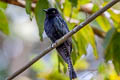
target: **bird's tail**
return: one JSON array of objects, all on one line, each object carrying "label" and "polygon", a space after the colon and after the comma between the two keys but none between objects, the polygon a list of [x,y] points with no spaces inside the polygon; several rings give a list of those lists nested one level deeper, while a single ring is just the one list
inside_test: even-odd
[{"label": "bird's tail", "polygon": [[69,57],[68,60],[68,68],[69,72],[70,80],[77,78],[77,76],[72,65],[71,59]]}]

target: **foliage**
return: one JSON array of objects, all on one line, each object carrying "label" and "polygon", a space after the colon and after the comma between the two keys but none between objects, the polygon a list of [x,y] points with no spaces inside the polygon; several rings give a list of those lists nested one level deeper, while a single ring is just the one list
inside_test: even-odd
[{"label": "foliage", "polygon": [[[94,76],[92,80],[98,80],[100,78],[102,80],[120,80],[120,76],[118,75],[117,74],[114,69],[113,65],[109,63],[110,64],[101,63],[98,68],[98,73],[100,74],[98,74],[95,76]],[[97,76],[97,77],[96,78],[96,76]]]},{"label": "foliage", "polygon": [[31,15],[32,11],[31,13],[32,9],[32,5],[31,7],[32,3],[32,0],[26,0],[26,13],[30,15],[30,18],[32,18],[32,13]]},{"label": "foliage", "polygon": [[0,2],[0,31],[1,31],[7,35],[9,34],[8,21],[5,14],[5,10],[7,6],[7,4]]},{"label": "foliage", "polygon": [[[96,59],[98,59],[99,58],[96,45],[95,34],[98,34],[94,32],[93,27],[95,27],[99,30],[101,30],[106,33],[105,38],[103,38],[104,43],[103,44],[103,45],[105,56],[106,63],[108,63],[110,60],[113,63],[115,70],[113,70],[115,76],[119,78],[118,73],[120,76],[120,41],[120,14],[118,6],[116,5],[111,9],[107,10],[107,12],[106,13],[101,15],[98,17],[91,23],[86,26],[81,30],[74,35],[72,37],[73,46],[73,50],[71,54],[72,59],[75,66],[75,68],[79,70],[82,67],[77,65],[78,63],[82,63],[83,69],[85,69],[88,67],[88,63],[84,60],[80,60],[81,56],[83,55],[87,55],[87,49],[88,45],[91,45],[93,49],[93,53]],[[32,13],[33,13],[36,19],[37,25],[38,25],[40,40],[43,40],[43,37],[42,37],[44,29],[44,24],[45,14],[43,11],[43,9],[49,8],[51,6],[57,8],[60,12],[63,17],[67,23],[70,30],[71,30],[77,25],[84,21],[93,13],[97,11],[102,7],[106,5],[107,3],[111,1],[112,0],[98,0],[100,1],[92,0],[66,0],[62,2],[61,0],[54,0],[53,2],[49,0],[38,0],[37,4],[36,2],[36,6],[33,11],[32,8],[32,0],[26,0],[26,4],[25,9],[26,7],[26,13],[31,16],[29,17],[32,18]],[[0,2],[0,31],[8,35],[10,33],[9,31],[8,22],[7,18],[5,14],[5,11],[7,7],[7,4]],[[53,63],[58,65],[53,65],[56,66],[52,68],[58,67],[58,69],[61,73],[62,72],[66,73],[67,71],[66,63],[57,55],[54,55],[59,57],[57,57],[51,58],[55,60],[52,61],[59,61]],[[57,72],[57,70],[52,69],[53,71],[54,72],[50,71],[51,72],[46,75],[48,76],[45,75],[46,80],[50,80],[50,78],[53,78],[53,80],[65,80],[67,79],[67,77],[64,79],[62,77],[63,75]],[[45,64],[45,62],[41,60],[41,61],[33,65],[33,67],[32,67],[36,72],[39,71],[41,72],[45,70],[48,64]],[[107,78],[105,80],[109,79],[110,78],[107,76],[113,76],[113,74],[109,74],[105,73],[109,70],[106,71],[106,64],[102,64],[101,63],[98,69],[99,73],[106,75]],[[92,4],[92,8],[90,9],[91,6],[87,6],[86,4]],[[86,8],[84,10],[82,6],[86,6]],[[57,77],[54,77],[55,73]],[[59,76],[62,79],[58,79]],[[116,80],[114,79],[110,79],[111,80]],[[40,69],[42,70],[37,70]]]},{"label": "foliage", "polygon": [[8,76],[7,69],[5,69],[1,68],[0,71],[0,80],[6,80],[4,79]]},{"label": "foliage", "polygon": [[38,25],[40,38],[42,41],[42,35],[44,28],[43,29],[44,25],[45,13],[43,12],[43,8],[44,9],[48,8],[49,5],[47,0],[38,0],[37,5],[36,3],[35,13],[35,17]]},{"label": "foliage", "polygon": [[107,44],[105,52],[106,55],[105,56],[106,61],[111,60],[113,61],[114,66],[117,73],[120,74],[120,54],[119,56],[120,49],[119,51],[120,47],[120,42],[119,44],[120,38],[120,32],[116,29],[113,28],[109,33],[108,31],[108,34],[106,36],[107,40],[109,38],[108,44],[106,41]]}]

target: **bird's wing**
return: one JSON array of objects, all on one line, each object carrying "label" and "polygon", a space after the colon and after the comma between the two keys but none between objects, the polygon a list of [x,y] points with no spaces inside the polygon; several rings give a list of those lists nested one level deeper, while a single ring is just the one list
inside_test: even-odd
[{"label": "bird's wing", "polygon": [[61,17],[57,16],[54,20],[56,21],[54,21],[55,23],[53,25],[58,33],[62,36],[64,36],[67,32],[68,34],[69,30],[66,23]]},{"label": "bird's wing", "polygon": [[[53,20],[56,20],[53,22],[55,22],[53,26],[55,28],[58,35],[58,36],[62,37],[63,36],[67,33],[69,32],[66,22],[60,17],[57,17]],[[69,39],[62,44],[56,48],[57,50],[63,58],[66,62],[66,55],[64,54],[68,54],[68,55],[71,53],[72,49],[72,39],[71,38],[67,38]],[[64,50],[65,48],[66,50],[67,51]]]},{"label": "bird's wing", "polygon": [[66,28],[68,32],[69,32],[69,31],[68,27],[66,23],[61,17],[60,15],[59,17],[60,21],[65,25],[64,27]]},{"label": "bird's wing", "polygon": [[[63,36],[67,33],[69,32],[69,30],[66,23],[62,18],[61,16],[57,16],[54,20],[55,20],[54,23],[55,21],[54,25],[54,29],[55,27],[56,31],[59,35],[60,36],[62,37]],[[72,39],[70,38],[69,37],[67,41],[66,42],[68,47],[69,45],[69,49],[68,49],[71,53],[72,49]]]}]

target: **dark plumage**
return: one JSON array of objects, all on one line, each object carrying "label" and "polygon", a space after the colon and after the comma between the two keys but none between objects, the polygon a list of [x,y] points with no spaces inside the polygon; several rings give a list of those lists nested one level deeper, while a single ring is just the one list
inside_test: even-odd
[{"label": "dark plumage", "polygon": [[[67,33],[69,32],[69,30],[66,23],[62,18],[57,9],[54,8],[51,8],[43,10],[46,12],[46,17],[44,25],[44,29],[47,35],[53,43],[57,40],[59,39]],[[70,56],[70,54],[72,50],[72,43],[71,38],[67,38],[69,39],[62,44],[56,48],[56,49],[60,55],[68,65],[69,72],[70,78],[70,80],[71,80],[77,77],[75,72],[73,68]]]}]

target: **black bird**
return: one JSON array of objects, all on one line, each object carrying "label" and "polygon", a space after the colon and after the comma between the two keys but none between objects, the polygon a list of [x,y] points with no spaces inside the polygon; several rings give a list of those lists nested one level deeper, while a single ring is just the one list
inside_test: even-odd
[{"label": "black bird", "polygon": [[[67,33],[69,32],[69,30],[66,23],[62,18],[60,14],[56,8],[47,8],[49,9],[44,9],[44,10],[46,13],[46,18],[44,24],[44,29],[47,35],[53,43],[57,40],[59,39]],[[60,57],[61,55],[63,59],[68,65],[70,80],[75,79],[73,78],[77,78],[77,76],[73,68],[73,67],[70,56],[72,49],[72,43],[71,38],[67,38],[69,39],[63,43],[64,44],[59,45],[56,49],[60,55]]]}]

